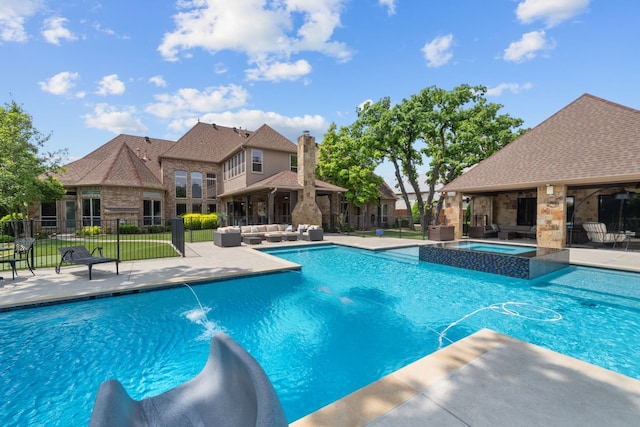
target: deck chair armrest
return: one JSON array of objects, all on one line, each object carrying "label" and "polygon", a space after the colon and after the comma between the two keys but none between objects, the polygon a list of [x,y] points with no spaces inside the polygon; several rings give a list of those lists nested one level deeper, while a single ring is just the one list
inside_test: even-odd
[{"label": "deck chair armrest", "polygon": [[68,248],[70,249],[66,249],[62,255],[61,260],[61,262],[66,260],[68,255],[72,257],[74,250],[73,248]]},{"label": "deck chair armrest", "polygon": [[96,251],[97,250],[100,257],[103,257],[102,249],[104,249],[100,246],[99,246],[97,247],[96,247],[92,250],[91,255],[94,256],[94,254]]}]

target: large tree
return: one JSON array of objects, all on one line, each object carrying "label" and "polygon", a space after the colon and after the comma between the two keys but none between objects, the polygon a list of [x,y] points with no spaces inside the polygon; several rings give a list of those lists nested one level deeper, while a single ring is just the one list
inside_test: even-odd
[{"label": "large tree", "polygon": [[0,210],[7,214],[21,214],[23,218],[27,217],[29,204],[37,201],[48,202],[61,199],[65,192],[62,184],[50,174],[60,169],[60,162],[65,151],[41,154],[40,151],[51,135],[43,135],[34,127],[32,117],[23,110],[14,100],[0,107]]},{"label": "large tree", "polygon": [[[435,202],[436,187],[440,184],[446,184],[458,176],[467,168],[492,154],[514,139],[521,131],[514,130],[522,125],[522,120],[498,114],[501,105],[487,102],[485,98],[486,88],[482,86],[461,85],[449,91],[435,87],[427,88],[396,105],[391,105],[389,98],[384,98],[375,103],[366,104],[359,112],[359,117],[353,126],[358,128],[361,136],[377,154],[393,164],[399,189],[406,204],[410,207],[407,186],[415,192],[418,209],[422,214],[423,226],[430,224],[439,214],[442,207],[442,199]],[[425,174],[428,190],[427,200],[423,200],[420,171],[426,161],[430,165]],[[413,221],[409,217],[410,227]]]},{"label": "large tree", "polygon": [[361,139],[354,135],[351,128],[344,126],[337,130],[336,124],[332,123],[323,138],[323,142],[319,147],[317,173],[319,178],[345,188],[349,190],[344,195],[347,200],[356,206],[365,206],[369,202],[377,200],[379,196],[378,188],[382,181],[374,172],[379,163],[370,148],[363,144]]},{"label": "large tree", "polygon": [[[421,151],[430,159],[426,182],[429,190],[426,206],[431,208],[434,203],[435,188],[439,184],[447,184],[463,173],[465,169],[488,157],[506,145],[525,131],[517,129],[524,123],[522,119],[512,117],[507,114],[497,114],[503,105],[486,102],[486,87],[482,86],[473,87],[465,84],[456,87],[449,91],[435,87],[424,88],[419,94],[412,96],[411,101],[416,103],[421,117],[419,121],[421,138],[427,146]],[[426,209],[426,222],[431,223],[433,214],[437,222],[443,203],[443,198],[439,198],[434,210]]]}]

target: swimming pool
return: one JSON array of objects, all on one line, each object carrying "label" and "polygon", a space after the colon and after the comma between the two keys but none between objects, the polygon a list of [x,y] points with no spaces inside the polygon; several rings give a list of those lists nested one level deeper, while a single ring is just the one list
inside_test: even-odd
[{"label": "swimming pool", "polygon": [[637,274],[573,267],[530,281],[418,262],[416,248],[375,252],[330,246],[280,250],[270,253],[303,265],[302,272],[288,272],[225,281],[192,287],[206,310],[205,319],[191,291],[187,287],[3,313],[0,313],[0,389],[5,397],[0,408],[1,425],[86,425],[99,384],[110,377],[119,379],[134,399],[156,395],[195,376],[207,359],[209,339],[216,330],[224,330],[258,359],[274,384],[290,422],[440,348],[485,327],[564,353],[636,378],[640,378],[637,356],[640,352],[640,278]]}]

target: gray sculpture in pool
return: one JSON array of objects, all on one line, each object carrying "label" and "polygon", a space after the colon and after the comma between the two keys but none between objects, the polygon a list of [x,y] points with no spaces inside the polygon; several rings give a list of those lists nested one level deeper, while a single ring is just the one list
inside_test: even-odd
[{"label": "gray sculpture in pool", "polygon": [[212,340],[208,360],[202,371],[192,379],[185,383],[160,395],[138,401],[131,399],[120,382],[116,380],[110,380],[101,384],[95,401],[89,427],[162,426],[236,426],[240,427],[257,426],[288,426],[286,418],[279,400],[272,385],[264,371],[254,358],[226,334],[218,331]]}]

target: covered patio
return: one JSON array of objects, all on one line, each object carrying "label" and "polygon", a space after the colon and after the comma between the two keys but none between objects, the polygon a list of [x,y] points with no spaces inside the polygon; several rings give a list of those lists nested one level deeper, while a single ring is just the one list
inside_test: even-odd
[{"label": "covered patio", "polygon": [[[609,247],[637,249],[640,244],[640,153],[637,146],[640,130],[640,111],[585,94],[572,103],[442,188],[445,199],[445,224],[454,226],[456,239],[462,237],[462,225],[464,221],[463,201],[469,201],[471,222],[468,237],[512,240],[516,238],[532,239],[539,246],[560,248],[569,246],[596,247]],[[584,223],[601,223],[608,233],[624,233],[625,242],[600,243],[586,232]]]}]

